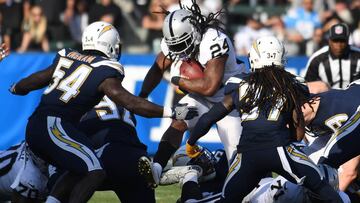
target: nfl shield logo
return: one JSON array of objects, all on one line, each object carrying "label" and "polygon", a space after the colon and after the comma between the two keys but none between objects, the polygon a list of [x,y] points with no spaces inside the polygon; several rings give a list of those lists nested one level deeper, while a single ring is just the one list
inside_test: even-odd
[{"label": "nfl shield logo", "polygon": [[343,27],[341,26],[336,26],[335,29],[335,34],[339,34],[338,35],[343,33]]}]

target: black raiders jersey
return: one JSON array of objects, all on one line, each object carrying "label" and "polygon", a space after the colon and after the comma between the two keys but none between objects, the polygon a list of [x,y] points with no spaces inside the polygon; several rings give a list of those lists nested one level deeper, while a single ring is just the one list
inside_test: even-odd
[{"label": "black raiders jersey", "polygon": [[88,55],[84,55],[76,51],[69,49],[62,49],[57,54],[51,66],[55,68],[51,82],[41,97],[41,101],[35,112],[44,114],[50,116],[57,116],[72,121],[79,121],[82,115],[89,111],[94,106],[103,98],[104,94],[98,91],[98,86],[106,79],[111,77],[118,78],[122,80],[124,76],[124,72],[123,68],[119,62],[110,60],[102,56]]},{"label": "black raiders jersey", "polygon": [[316,135],[322,135],[331,134],[344,124],[356,111],[360,104],[360,84],[352,84],[348,89],[340,90],[332,89],[326,92],[314,95],[320,97],[320,103],[315,117],[312,122],[308,125],[309,129]]},{"label": "black raiders jersey", "polygon": [[[276,107],[270,107],[266,110],[255,108],[248,114],[239,111],[241,118],[243,129],[238,147],[239,152],[262,149],[273,147],[284,146],[293,140],[291,132],[287,126],[290,122],[292,118],[292,112],[287,112],[280,110],[283,108],[280,101]],[[245,83],[240,85],[241,82],[247,80],[249,74],[240,74],[229,79],[225,87],[225,94],[231,94],[236,109],[240,109],[241,104],[240,100],[247,93],[247,88],[251,88]]]}]

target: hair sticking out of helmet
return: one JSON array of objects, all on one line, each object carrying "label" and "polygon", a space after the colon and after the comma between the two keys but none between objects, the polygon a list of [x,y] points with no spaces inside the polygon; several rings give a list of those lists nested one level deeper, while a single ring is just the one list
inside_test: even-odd
[{"label": "hair sticking out of helmet", "polygon": [[98,51],[102,53],[111,59],[118,60],[120,56],[121,52],[121,42],[119,34],[117,30],[110,24],[102,21],[98,21],[93,23],[86,27],[83,33],[82,38],[82,48],[85,52],[85,50],[93,50]]},{"label": "hair sticking out of helmet", "polygon": [[265,36],[267,37],[262,37],[254,41],[250,49],[249,54],[249,62],[251,67],[251,71],[255,71],[257,69],[261,69],[268,66],[273,66],[284,67],[285,65],[285,50],[283,45],[276,37],[272,36]]},{"label": "hair sticking out of helmet", "polygon": [[202,35],[205,33],[208,28],[212,28],[225,32],[223,28],[219,25],[224,25],[217,17],[223,12],[221,10],[215,13],[210,13],[207,17],[202,15],[200,7],[197,4],[195,0],[186,0],[184,1],[178,1],[181,9],[170,12],[163,12],[167,15],[164,21],[163,29],[162,29],[164,38],[167,45],[171,53],[176,55],[182,58],[191,58],[192,54],[196,51],[198,45],[200,44]]}]

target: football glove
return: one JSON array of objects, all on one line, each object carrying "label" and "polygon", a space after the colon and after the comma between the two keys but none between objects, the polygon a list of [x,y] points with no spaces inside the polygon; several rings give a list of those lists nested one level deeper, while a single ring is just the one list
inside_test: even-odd
[{"label": "football glove", "polygon": [[195,158],[199,157],[202,153],[203,152],[203,148],[201,146],[194,144],[196,145],[191,145],[188,143],[186,143],[186,154],[191,158]]},{"label": "football glove", "polygon": [[198,116],[198,112],[196,107],[191,107],[187,106],[187,103],[183,103],[185,104],[178,104],[172,108],[172,114],[171,118],[178,120],[189,120],[197,116]]}]

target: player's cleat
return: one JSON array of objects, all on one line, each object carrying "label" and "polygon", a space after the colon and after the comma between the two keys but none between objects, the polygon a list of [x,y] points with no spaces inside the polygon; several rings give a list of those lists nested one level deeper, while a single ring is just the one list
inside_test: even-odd
[{"label": "player's cleat", "polygon": [[162,170],[161,166],[157,163],[152,163],[150,159],[148,157],[144,156],[143,156],[139,158],[138,167],[139,172],[145,179],[148,184],[148,186],[152,188],[156,188],[157,187],[159,183]]},{"label": "player's cleat", "polygon": [[173,167],[167,171],[162,174],[160,181],[160,185],[168,185],[172,184],[179,183],[181,179],[183,179],[186,174],[191,171],[192,171],[196,172],[198,176],[201,176],[202,172],[202,168],[200,166],[194,165],[191,165],[187,166],[181,166]]}]

